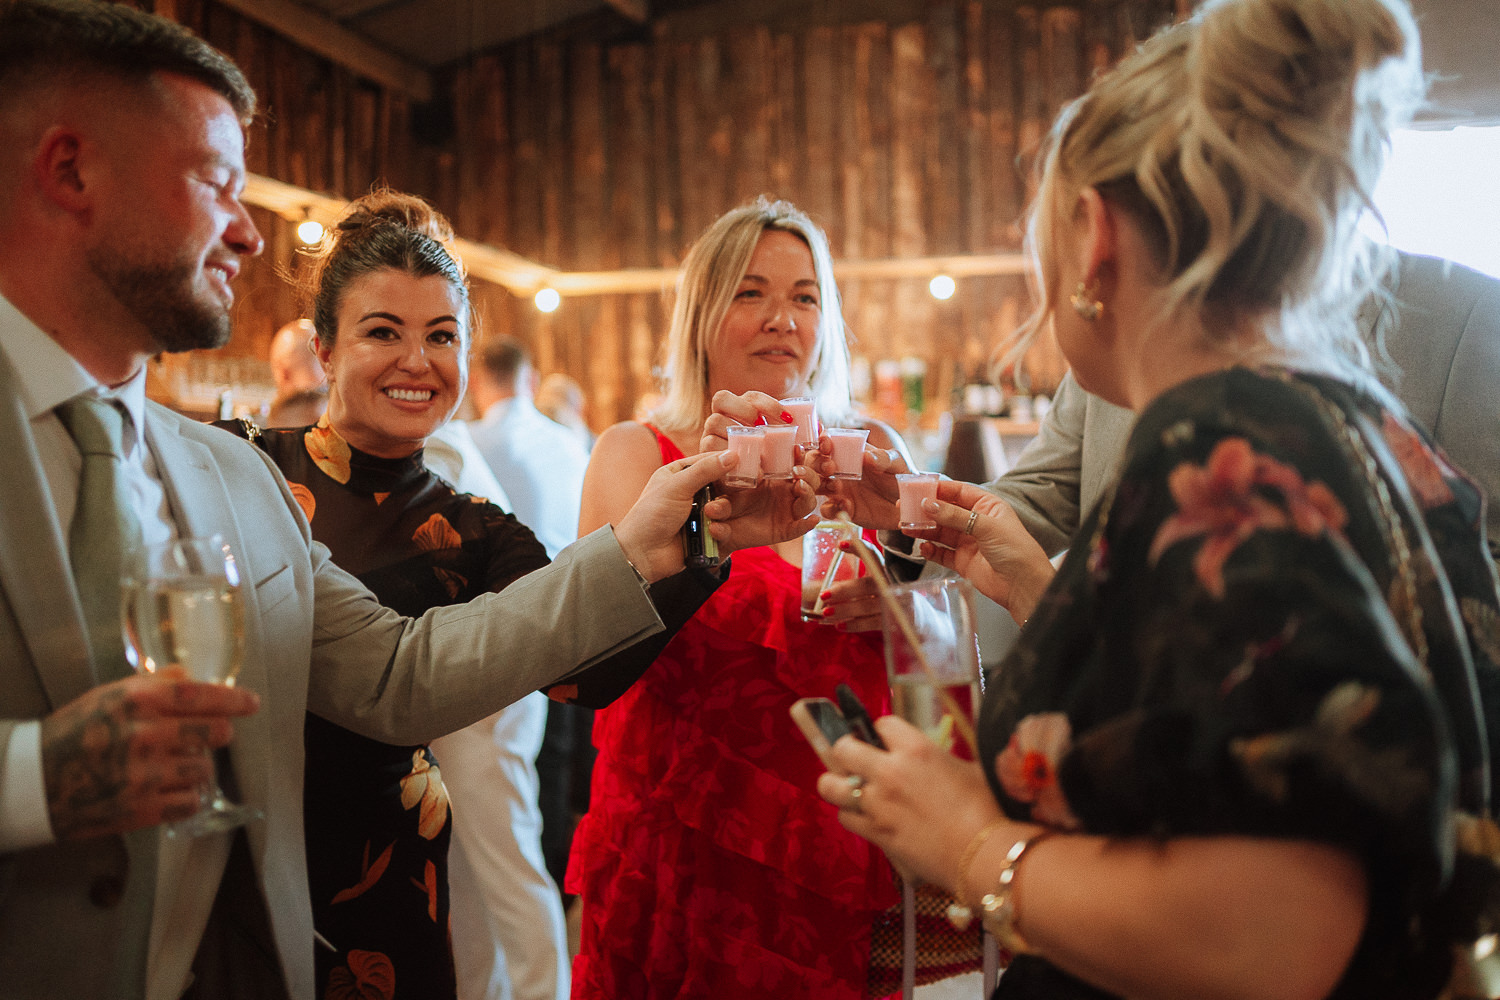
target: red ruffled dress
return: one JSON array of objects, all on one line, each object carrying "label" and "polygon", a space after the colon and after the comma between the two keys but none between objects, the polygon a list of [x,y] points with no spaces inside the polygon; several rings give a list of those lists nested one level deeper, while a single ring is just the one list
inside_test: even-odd
[{"label": "red ruffled dress", "polygon": [[[800,572],[768,547],[735,552],[730,577],[671,642],[644,676],[622,698],[596,715],[593,733],[598,752],[588,813],[575,834],[566,887],[582,896],[582,943],[573,971],[573,997],[623,1000],[668,998],[861,1000],[869,973],[871,923],[900,897],[888,862],[876,847],[845,830],[814,790],[822,765],[788,714],[801,696],[832,696],[838,683],[848,682],[876,717],[890,710],[880,633],[850,633],[800,620]],[[683,455],[657,431],[664,464]]]}]

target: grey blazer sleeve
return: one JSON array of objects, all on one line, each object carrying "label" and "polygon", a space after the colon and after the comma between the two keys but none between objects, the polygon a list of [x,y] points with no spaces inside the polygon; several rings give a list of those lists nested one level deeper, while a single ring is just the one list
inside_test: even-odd
[{"label": "grey blazer sleeve", "polygon": [[1414,417],[1428,428],[1450,459],[1478,481],[1487,498],[1487,534],[1492,552],[1500,551],[1500,468],[1500,280],[1442,259],[1402,254],[1395,292],[1397,322],[1384,324],[1385,347],[1400,373],[1393,387]]},{"label": "grey blazer sleeve", "polygon": [[314,546],[315,617],[308,708],[332,721],[373,738],[404,744],[421,743],[461,728],[578,669],[593,664],[663,629],[663,624],[607,525],[566,548],[553,563],[520,579],[498,594],[487,594],[466,605],[433,609],[417,619],[407,619],[379,606],[368,590],[333,564],[322,545]]},{"label": "grey blazer sleeve", "polygon": [[985,488],[1003,499],[1014,509],[1024,526],[1051,556],[1066,547],[1080,522],[1080,498],[1083,443],[1087,396],[1069,373],[1062,382],[1036,438],[1028,444],[1012,468]]}]

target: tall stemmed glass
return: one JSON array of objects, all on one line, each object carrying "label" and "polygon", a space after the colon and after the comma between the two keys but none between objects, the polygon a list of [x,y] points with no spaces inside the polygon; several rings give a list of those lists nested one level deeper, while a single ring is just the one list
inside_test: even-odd
[{"label": "tall stemmed glass", "polygon": [[[171,666],[180,667],[195,681],[233,686],[240,667],[243,648],[243,610],[238,566],[229,545],[218,534],[207,538],[188,538],[142,547],[127,565],[122,592],[122,609],[127,655],[136,670],[152,673]],[[201,809],[190,818],[167,825],[168,835],[195,836],[228,830],[263,816],[260,810],[229,801],[215,777],[200,790]]]}]

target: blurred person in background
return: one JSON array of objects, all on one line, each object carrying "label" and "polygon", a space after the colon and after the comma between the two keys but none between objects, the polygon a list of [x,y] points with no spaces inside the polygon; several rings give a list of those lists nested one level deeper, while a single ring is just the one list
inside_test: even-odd
[{"label": "blurred person in background", "polygon": [[587,451],[591,449],[595,439],[587,420],[587,400],[582,387],[575,379],[561,372],[554,372],[543,377],[537,387],[535,395],[535,405],[541,413],[575,432]]},{"label": "blurred person in background", "polygon": [[315,332],[312,320],[301,318],[286,324],[277,331],[272,340],[268,355],[275,392],[264,426],[273,428],[306,426],[317,422],[326,407],[328,391],[325,375],[315,352]]}]

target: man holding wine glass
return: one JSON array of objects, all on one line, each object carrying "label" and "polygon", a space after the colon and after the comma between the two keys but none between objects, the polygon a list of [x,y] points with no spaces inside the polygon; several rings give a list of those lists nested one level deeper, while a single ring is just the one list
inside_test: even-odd
[{"label": "man holding wine glass", "polygon": [[[6,997],[312,997],[314,942],[302,845],[302,722],[307,709],[377,740],[415,744],[462,727],[529,692],[595,668],[627,682],[655,656],[654,644],[711,592],[716,579],[684,579],[679,532],[695,493],[735,464],[714,454],[665,465],[626,516],[572,545],[552,564],[497,595],[409,620],[384,609],[313,542],[296,500],[259,449],[144,400],[144,364],[153,353],[216,347],[228,340],[232,278],[263,242],[238,199],[244,179],[244,132],[255,98],[236,66],[181,27],[125,6],[70,0],[0,0],[0,354],[0,433],[12,462],[0,485],[0,980]],[[218,535],[234,555],[243,615],[243,655],[235,686],[202,683],[170,670],[161,676],[130,675],[119,630],[119,581],[130,545]],[[192,838],[162,838],[156,825],[192,814],[215,769],[206,748],[218,748],[225,791],[265,817],[231,832]],[[810,526],[816,477],[808,474],[784,505],[715,528],[726,550],[795,536]]]}]

